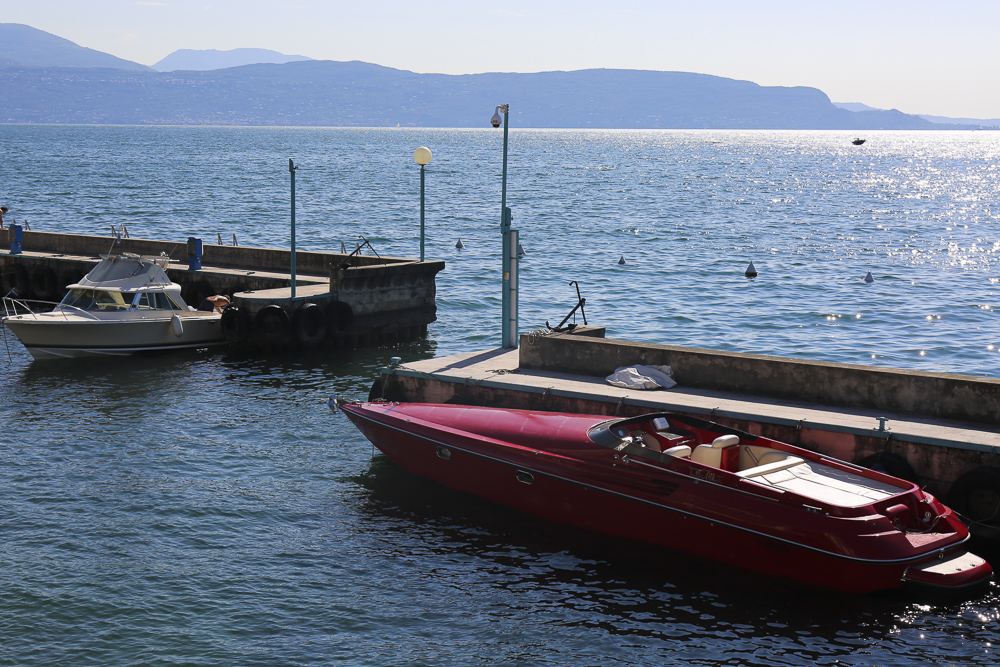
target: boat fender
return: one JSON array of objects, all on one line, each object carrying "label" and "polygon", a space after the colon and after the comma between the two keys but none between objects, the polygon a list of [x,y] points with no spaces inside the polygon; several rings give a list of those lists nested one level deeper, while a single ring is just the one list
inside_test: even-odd
[{"label": "boat fender", "polygon": [[37,266],[33,271],[31,283],[35,298],[46,301],[53,301],[58,295],[59,291],[59,287],[55,271],[47,266]]},{"label": "boat fender", "polygon": [[374,381],[370,389],[368,397],[368,402],[375,402],[384,398],[385,383],[383,377],[377,377]]},{"label": "boat fender", "polygon": [[863,467],[880,472],[914,483],[919,483],[919,478],[915,471],[905,458],[890,452],[883,452],[866,457],[857,464]]},{"label": "boat fender", "polygon": [[183,324],[178,314],[174,313],[171,318],[171,330],[173,334],[177,337],[181,337],[183,334]]},{"label": "boat fender", "polygon": [[973,523],[977,533],[989,533],[995,538],[1000,536],[1000,469],[987,466],[974,469],[962,475],[955,481],[950,490],[947,504],[967,522]]},{"label": "boat fender", "polygon": [[258,311],[253,322],[253,332],[256,339],[260,342],[265,344],[279,342],[287,335],[289,328],[289,317],[285,310],[276,304],[269,304]]},{"label": "boat fender", "polygon": [[233,344],[241,344],[247,341],[251,334],[252,321],[249,312],[236,306],[230,305],[223,310],[220,322],[221,327],[228,343]]},{"label": "boat fender", "polygon": [[3,293],[1,296],[14,296],[22,298],[28,298],[30,286],[28,273],[26,268],[19,263],[10,262],[3,270],[2,277],[2,285]]},{"label": "boat fender", "polygon": [[322,308],[311,302],[307,302],[296,311],[292,323],[292,331],[297,342],[306,347],[314,347],[320,344],[325,339],[327,332],[327,320]]},{"label": "boat fender", "polygon": [[348,330],[353,322],[354,315],[350,305],[342,301],[332,301],[326,308],[327,332],[341,334]]}]

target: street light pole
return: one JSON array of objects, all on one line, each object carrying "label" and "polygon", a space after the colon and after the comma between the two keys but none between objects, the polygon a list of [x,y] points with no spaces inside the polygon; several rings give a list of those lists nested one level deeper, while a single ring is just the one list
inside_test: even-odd
[{"label": "street light pole", "polygon": [[502,267],[502,348],[517,348],[517,259],[516,248],[517,230],[511,230],[512,212],[506,205],[509,104],[497,105],[491,121],[492,126],[496,128],[500,126],[501,120],[500,114],[502,111],[503,136],[502,186],[501,197]]},{"label": "street light pole", "polygon": [[425,208],[424,203],[425,181],[424,166],[430,162],[432,155],[431,151],[426,147],[421,146],[416,149],[414,153],[414,159],[420,166],[420,261],[424,261],[425,231]]},{"label": "street light pole", "polygon": [[295,172],[298,167],[294,165],[293,160],[289,158],[288,165],[290,174],[291,184],[290,201],[291,199],[291,234],[290,257],[291,289],[291,298],[295,300],[296,294],[296,255],[295,232]]}]

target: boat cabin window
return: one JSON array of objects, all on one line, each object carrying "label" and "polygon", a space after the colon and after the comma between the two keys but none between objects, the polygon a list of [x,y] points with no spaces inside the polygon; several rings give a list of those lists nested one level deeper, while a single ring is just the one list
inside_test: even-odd
[{"label": "boat cabin window", "polygon": [[[69,291],[61,301],[59,305],[87,311],[102,310],[127,310],[131,304],[131,295],[116,291],[81,288],[74,288]],[[129,301],[125,301],[125,297],[129,297]]]},{"label": "boat cabin window", "polygon": [[182,310],[182,308],[177,304],[164,292],[144,292],[139,294],[135,307],[138,310]]}]

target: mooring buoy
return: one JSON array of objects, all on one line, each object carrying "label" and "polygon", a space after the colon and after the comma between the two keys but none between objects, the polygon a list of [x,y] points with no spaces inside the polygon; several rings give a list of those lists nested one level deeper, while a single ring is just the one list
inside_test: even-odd
[{"label": "mooring buoy", "polygon": [[461,239],[459,238],[458,242],[456,243],[455,247],[460,250],[464,248],[465,247]]},{"label": "mooring buoy", "polygon": [[624,256],[621,256],[618,262],[619,265],[625,265],[626,263]]},{"label": "mooring buoy", "polygon": [[863,280],[867,283],[871,283],[875,281],[874,277],[872,275],[870,269]]},{"label": "mooring buoy", "polygon": [[745,277],[757,277],[758,273],[752,261],[751,261],[747,267],[745,271]]}]

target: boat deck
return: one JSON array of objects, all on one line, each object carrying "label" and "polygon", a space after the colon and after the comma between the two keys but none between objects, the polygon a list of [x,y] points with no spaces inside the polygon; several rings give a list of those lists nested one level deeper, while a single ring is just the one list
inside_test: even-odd
[{"label": "boat deck", "polygon": [[884,499],[901,492],[899,487],[853,473],[814,463],[804,461],[785,468],[752,476],[752,481],[763,484],[832,505],[847,507],[863,506]]}]

